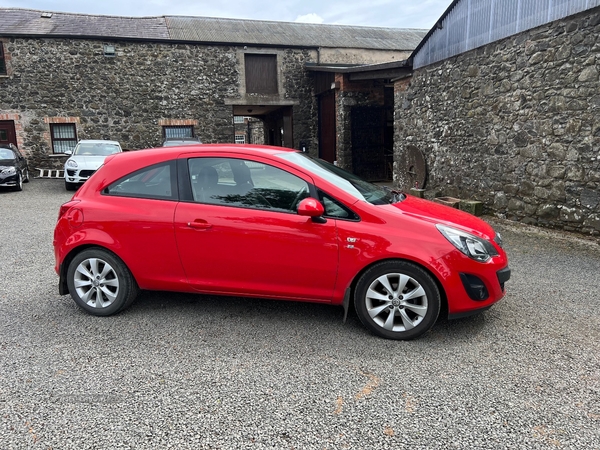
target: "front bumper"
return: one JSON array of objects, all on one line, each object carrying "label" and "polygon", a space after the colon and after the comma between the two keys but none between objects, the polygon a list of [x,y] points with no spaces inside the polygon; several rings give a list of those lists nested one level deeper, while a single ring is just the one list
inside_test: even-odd
[{"label": "front bumper", "polygon": [[5,175],[0,174],[0,186],[3,187],[13,187],[17,185],[17,174]]},{"label": "front bumper", "polygon": [[496,256],[484,263],[472,260],[457,250],[449,253],[437,261],[435,268],[447,299],[448,311],[448,318],[464,317],[486,309],[504,297],[506,292],[505,285],[511,275],[506,254],[502,251]]},{"label": "front bumper", "polygon": [[[505,284],[510,278],[511,272],[510,268],[506,267],[496,272],[497,283],[489,279],[487,284],[480,277],[470,274],[460,273],[460,277],[463,284],[463,288],[471,301],[481,304],[481,306],[474,305],[474,308],[465,311],[457,312],[449,312],[448,319],[456,319],[470,316],[489,309],[494,303],[502,298],[505,292]],[[490,283],[494,287],[499,286],[501,295],[493,300],[490,304],[490,291],[488,287]],[[492,293],[496,290],[492,288]]]},{"label": "front bumper", "polygon": [[65,181],[72,183],[84,183],[96,170],[89,170],[69,169],[65,169]]}]

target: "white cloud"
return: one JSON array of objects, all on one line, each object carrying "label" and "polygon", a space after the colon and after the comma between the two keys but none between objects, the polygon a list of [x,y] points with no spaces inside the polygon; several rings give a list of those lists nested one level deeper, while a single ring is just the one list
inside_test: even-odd
[{"label": "white cloud", "polygon": [[322,24],[324,21],[324,19],[318,15],[314,13],[310,13],[310,14],[301,15],[296,18],[295,22],[308,23]]}]

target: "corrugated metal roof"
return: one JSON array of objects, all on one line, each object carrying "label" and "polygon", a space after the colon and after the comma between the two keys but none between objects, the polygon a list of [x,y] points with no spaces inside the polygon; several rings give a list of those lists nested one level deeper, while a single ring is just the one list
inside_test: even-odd
[{"label": "corrugated metal roof", "polygon": [[476,1],[454,0],[412,53],[410,59],[416,69],[487,44],[574,14],[600,6],[600,0],[496,0],[480,0]]},{"label": "corrugated metal roof", "polygon": [[43,11],[14,8],[0,8],[0,35],[28,35],[121,38],[151,40],[168,40],[226,44],[269,45],[287,47],[320,47],[392,50],[414,50],[428,30],[312,24],[197,17],[168,16],[160,17],[125,17],[52,12],[50,18],[42,17]]},{"label": "corrugated metal roof", "polygon": [[261,44],[270,45],[344,48],[384,49],[389,50],[412,50],[417,46],[425,34],[427,30],[347,26],[263,21],[193,17],[179,17],[165,16],[172,39],[208,42],[236,43],[256,45]]}]

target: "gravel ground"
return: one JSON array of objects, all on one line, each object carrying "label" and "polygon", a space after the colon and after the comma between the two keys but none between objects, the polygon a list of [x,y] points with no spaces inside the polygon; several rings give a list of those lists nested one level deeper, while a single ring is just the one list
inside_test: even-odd
[{"label": "gravel ground", "polygon": [[440,321],[429,334],[413,342],[391,342],[370,335],[352,314],[344,326],[342,308],[308,304],[162,293],[143,293],[130,309],[112,318],[95,318],[80,311],[68,296],[59,296],[53,266],[52,233],[59,205],[70,197],[60,180],[32,180],[22,192],[0,191],[1,230],[0,255],[0,449],[388,449],[450,448],[473,449],[600,449],[600,245],[595,241],[489,219],[503,233],[513,272],[505,299],[483,314],[458,321]]}]

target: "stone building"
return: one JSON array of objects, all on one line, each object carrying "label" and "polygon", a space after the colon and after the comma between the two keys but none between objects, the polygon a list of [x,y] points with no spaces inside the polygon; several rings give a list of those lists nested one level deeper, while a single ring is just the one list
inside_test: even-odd
[{"label": "stone building", "polygon": [[455,0],[411,56],[412,78],[395,83],[395,183],[410,188],[413,179],[400,164],[415,153],[422,155],[427,167],[427,193],[482,201],[488,211],[526,223],[600,235],[600,0],[478,0]]},{"label": "stone building", "polygon": [[319,120],[321,106],[317,98],[315,72],[306,68],[312,65],[341,65],[345,67],[405,60],[425,35],[426,30],[410,30],[169,16],[134,18],[48,12],[1,7],[0,36],[0,138],[15,142],[29,158],[32,167],[61,167],[65,159],[64,152],[74,146],[78,139],[108,138],[120,141],[124,149],[139,149],[160,145],[164,137],[194,135],[206,143],[235,142],[235,116],[252,117],[254,128],[258,120],[262,129],[254,132],[266,143],[301,149],[319,156],[321,134]]}]

